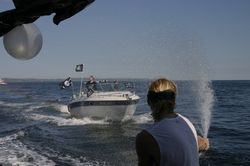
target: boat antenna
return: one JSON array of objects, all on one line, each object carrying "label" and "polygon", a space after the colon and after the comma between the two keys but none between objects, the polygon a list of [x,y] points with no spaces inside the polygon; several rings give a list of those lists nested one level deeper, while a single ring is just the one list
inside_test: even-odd
[{"label": "boat antenna", "polygon": [[73,81],[71,83],[71,87],[73,95],[74,100],[76,97],[74,90]]}]

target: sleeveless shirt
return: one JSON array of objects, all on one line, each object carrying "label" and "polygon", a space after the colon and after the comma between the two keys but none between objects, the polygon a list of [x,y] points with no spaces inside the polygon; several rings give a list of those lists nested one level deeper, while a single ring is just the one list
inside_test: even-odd
[{"label": "sleeveless shirt", "polygon": [[158,122],[154,123],[151,127],[146,129],[147,132],[153,136],[157,143],[160,149],[160,165],[163,166],[199,166],[199,159],[197,141],[197,135],[194,127],[190,121],[186,118],[179,114],[176,118],[166,118]]}]

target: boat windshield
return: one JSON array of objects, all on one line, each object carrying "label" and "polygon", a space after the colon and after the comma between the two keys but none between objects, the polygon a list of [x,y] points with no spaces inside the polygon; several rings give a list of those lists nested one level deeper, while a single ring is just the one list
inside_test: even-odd
[{"label": "boat windshield", "polygon": [[[125,82],[100,82],[102,81],[98,82],[92,86],[90,88],[94,90],[95,91],[109,92],[110,91],[121,91],[132,90],[134,89],[134,85],[133,83]],[[86,85],[85,84],[87,91],[89,87]]]}]

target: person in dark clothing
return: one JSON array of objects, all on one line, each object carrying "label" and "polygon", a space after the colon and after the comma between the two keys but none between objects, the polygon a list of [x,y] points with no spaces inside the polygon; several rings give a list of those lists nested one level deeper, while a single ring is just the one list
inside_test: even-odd
[{"label": "person in dark clothing", "polygon": [[138,158],[138,166],[150,166],[154,165],[159,166],[199,166],[199,151],[204,151],[208,150],[209,146],[209,142],[207,138],[202,138],[201,136],[197,136],[197,133],[192,123],[185,117],[179,114],[174,112],[176,97],[177,88],[175,83],[173,81],[163,78],[155,81],[150,85],[148,90],[147,101],[152,111],[152,115],[154,120],[154,124],[150,127],[144,130],[137,134],[136,139],[136,150]]},{"label": "person in dark clothing", "polygon": [[95,77],[91,75],[89,78],[90,79],[86,82],[87,94],[88,97],[92,95],[97,88],[96,87],[97,81],[96,83]]}]

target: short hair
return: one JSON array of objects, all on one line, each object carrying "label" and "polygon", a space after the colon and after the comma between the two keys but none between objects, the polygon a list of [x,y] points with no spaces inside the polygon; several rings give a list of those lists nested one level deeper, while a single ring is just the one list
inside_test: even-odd
[{"label": "short hair", "polygon": [[161,78],[152,82],[149,87],[148,91],[147,100],[149,105],[153,111],[160,113],[160,112],[165,111],[169,112],[173,112],[173,111],[175,107],[175,102],[176,98],[177,88],[176,84],[172,81],[165,78]]},{"label": "short hair", "polygon": [[169,90],[175,93],[175,95],[177,91],[177,87],[176,84],[172,81],[165,78],[162,78],[158,79],[152,82],[149,87],[149,91],[159,92]]}]

